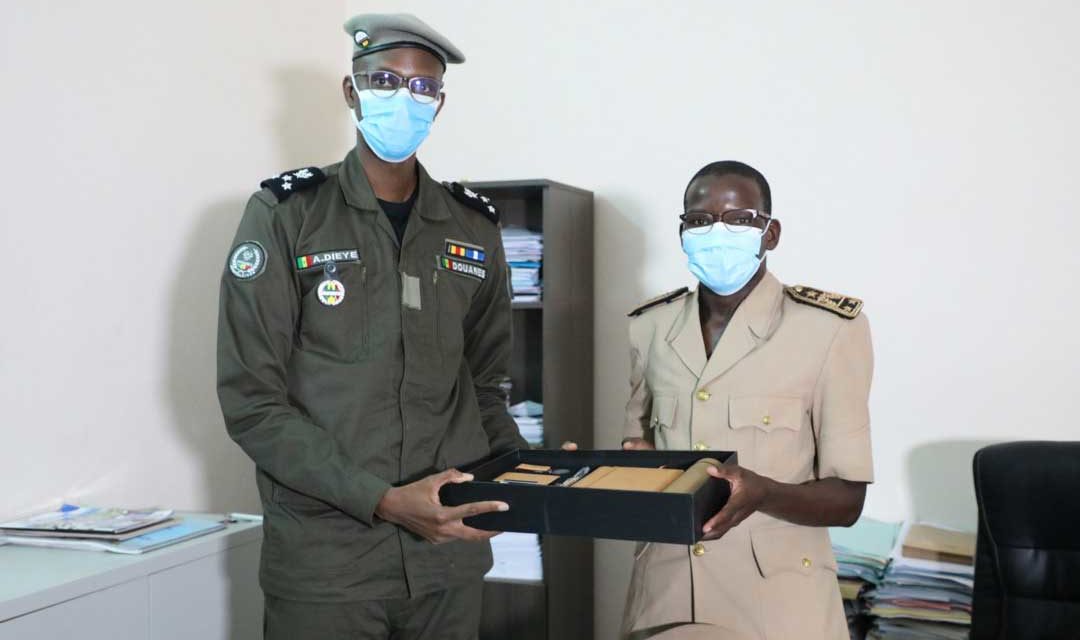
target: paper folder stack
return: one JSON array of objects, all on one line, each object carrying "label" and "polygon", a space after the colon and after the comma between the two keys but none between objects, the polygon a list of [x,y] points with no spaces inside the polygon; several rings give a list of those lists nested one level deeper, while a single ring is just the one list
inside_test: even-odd
[{"label": "paper folder stack", "polygon": [[830,535],[838,566],[838,579],[851,638],[863,638],[869,625],[868,608],[862,595],[868,588],[880,587],[902,524],[884,522],[865,517],[849,528],[830,528]]},{"label": "paper folder stack", "polygon": [[929,640],[962,640],[968,637],[971,619],[974,567],[975,534],[958,532],[923,524],[916,524],[906,528],[901,536],[902,544],[893,554],[893,560],[887,569],[882,585],[866,593],[871,615],[877,617],[868,637],[872,639]]}]

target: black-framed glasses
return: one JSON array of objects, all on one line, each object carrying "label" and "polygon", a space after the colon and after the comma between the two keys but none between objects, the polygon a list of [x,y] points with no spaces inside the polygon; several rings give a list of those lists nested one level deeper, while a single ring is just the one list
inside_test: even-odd
[{"label": "black-framed glasses", "polygon": [[406,87],[413,99],[422,104],[430,104],[438,100],[444,86],[442,82],[433,78],[421,76],[406,78],[399,76],[391,71],[379,70],[377,71],[367,71],[355,73],[354,77],[364,77],[367,82],[366,88],[372,91],[373,95],[380,98],[389,98],[396,94],[399,89]]},{"label": "black-framed glasses", "polygon": [[721,223],[730,231],[738,233],[754,229],[763,230],[767,220],[772,219],[768,213],[753,209],[731,209],[718,214],[705,211],[689,211],[679,216],[687,232],[698,234],[707,233],[715,223]]}]

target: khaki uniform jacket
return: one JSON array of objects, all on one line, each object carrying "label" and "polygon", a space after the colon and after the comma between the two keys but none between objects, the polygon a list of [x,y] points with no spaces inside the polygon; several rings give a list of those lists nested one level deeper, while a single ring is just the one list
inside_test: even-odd
[{"label": "khaki uniform jacket", "polygon": [[[506,265],[499,226],[455,198],[419,167],[419,191],[401,247],[369,184],[356,152],[350,152],[343,163],[326,168],[327,180],[279,200],[266,188],[250,198],[233,246],[257,242],[265,251],[265,270],[250,279],[237,278],[227,265],[221,283],[218,347],[218,394],[229,434],[254,461],[265,518],[260,579],[265,592],[285,599],[325,602],[408,597],[445,588],[455,580],[479,578],[491,567],[489,544],[460,542],[435,545],[372,515],[386,489],[486,457],[490,452],[526,446],[506,408],[506,393],[499,387],[507,376],[511,347],[511,310]],[[444,269],[448,240],[482,249],[481,271],[468,275]],[[319,284],[329,279],[324,263],[335,262],[335,278],[344,288],[344,299],[332,307],[320,300]]]},{"label": "khaki uniform jacket", "polygon": [[[868,405],[872,368],[872,348],[868,321],[863,314],[851,319],[794,300],[775,277],[768,272],[734,313],[711,357],[706,361],[696,292],[647,311],[630,322],[632,396],[626,410],[625,436],[652,439],[658,449],[734,450],[741,466],[787,484],[831,477],[863,482],[873,481]],[[625,618],[626,630],[646,629],[673,623],[695,622],[716,625],[716,638],[784,640],[848,639],[828,529],[794,525],[757,512],[718,540],[688,546],[653,544],[638,547]]]}]

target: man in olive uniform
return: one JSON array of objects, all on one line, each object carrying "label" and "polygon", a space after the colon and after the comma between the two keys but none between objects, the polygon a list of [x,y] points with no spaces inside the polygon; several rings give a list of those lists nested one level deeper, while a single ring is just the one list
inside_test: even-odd
[{"label": "man in olive uniform", "polygon": [[508,507],[497,501],[444,508],[437,497],[442,484],[471,479],[454,468],[501,450],[526,446],[508,412],[503,388],[510,354],[511,313],[506,264],[495,206],[457,184],[436,183],[414,157],[445,101],[442,81],[446,63],[463,63],[464,57],[449,41],[412,15],[358,15],[344,24],[354,50],[352,73],[343,79],[343,93],[358,129],[356,146],[339,165],[290,171],[265,181],[247,205],[222,277],[218,347],[218,393],[229,434],[254,461],[265,517],[260,579],[266,598],[267,638],[472,638],[477,635],[482,577],[491,566],[489,534],[463,525],[463,517]]},{"label": "man in olive uniform", "polygon": [[706,165],[687,186],[679,231],[690,270],[701,284],[692,293],[685,288],[660,297],[633,311],[630,324],[631,398],[627,404],[624,449],[733,450],[739,462],[709,471],[731,483],[732,495],[725,507],[704,525],[704,542],[690,546],[650,544],[638,548],[624,622],[632,638],[713,638],[729,640],[845,640],[848,635],[836,578],[836,566],[826,526],[851,525],[861,513],[867,483],[873,481],[868,404],[873,362],[869,325],[859,300],[802,286],[784,286],[766,269],[765,254],[778,246],[781,226],[772,215],[771,192],[763,175],[745,164],[730,161]]}]

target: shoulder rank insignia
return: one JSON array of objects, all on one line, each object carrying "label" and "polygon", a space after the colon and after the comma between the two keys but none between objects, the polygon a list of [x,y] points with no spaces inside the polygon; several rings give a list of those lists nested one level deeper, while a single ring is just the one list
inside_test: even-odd
[{"label": "shoulder rank insignia", "polygon": [[856,298],[799,285],[785,287],[785,291],[794,301],[823,309],[847,319],[853,319],[859,315],[863,305],[863,301]]},{"label": "shoulder rank insignia", "polygon": [[326,176],[321,169],[314,167],[307,167],[286,172],[279,175],[262,181],[260,187],[269,189],[280,202],[286,200],[292,193],[306,189],[319,184],[326,180]]},{"label": "shoulder rank insignia", "polygon": [[635,317],[639,316],[649,309],[678,300],[689,292],[688,287],[682,287],[649,300],[633,310],[628,315],[628,317]]},{"label": "shoulder rank insignia", "polygon": [[495,224],[499,224],[500,216],[499,211],[494,205],[490,198],[475,192],[457,182],[444,182],[443,184],[454,197],[457,200],[464,205],[472,209],[481,213]]}]

